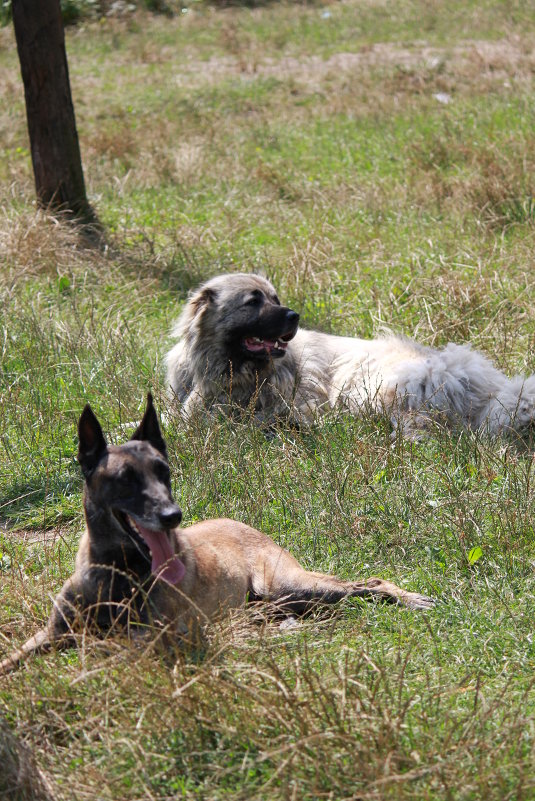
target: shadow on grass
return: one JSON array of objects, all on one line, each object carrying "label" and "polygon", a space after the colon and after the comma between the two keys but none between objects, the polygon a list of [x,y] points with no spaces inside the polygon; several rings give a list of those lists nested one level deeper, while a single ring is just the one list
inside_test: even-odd
[{"label": "shadow on grass", "polygon": [[10,486],[3,489],[0,510],[0,533],[2,529],[8,530],[19,527],[34,527],[45,528],[75,519],[79,514],[82,483],[81,478],[73,473],[69,475],[59,475],[50,480],[43,481],[36,477],[26,481],[16,480]]}]

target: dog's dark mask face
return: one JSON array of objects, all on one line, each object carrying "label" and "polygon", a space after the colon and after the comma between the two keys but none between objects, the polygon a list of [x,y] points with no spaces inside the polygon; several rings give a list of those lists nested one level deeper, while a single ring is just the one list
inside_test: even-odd
[{"label": "dog's dark mask face", "polygon": [[298,328],[299,314],[287,307],[281,306],[275,293],[252,287],[250,291],[237,295],[221,307],[222,319],[226,315],[231,323],[227,331],[226,339],[230,357],[233,362],[253,361],[258,362],[267,362],[284,356],[289,342],[294,338]]},{"label": "dog's dark mask face", "polygon": [[158,420],[149,394],[145,416],[130,441],[120,446],[107,446],[99,423],[89,406],[85,407],[79,422],[79,461],[86,480],[86,512],[95,516],[106,516],[110,523],[108,527],[93,526],[92,531],[106,531],[107,543],[94,543],[96,548],[114,546],[114,541],[121,540],[120,548],[137,548],[149,562],[152,555],[152,572],[174,585],[184,576],[183,566],[174,553],[173,540],[169,533],[181,523],[182,513],[172,497],[166,446],[160,431]]}]

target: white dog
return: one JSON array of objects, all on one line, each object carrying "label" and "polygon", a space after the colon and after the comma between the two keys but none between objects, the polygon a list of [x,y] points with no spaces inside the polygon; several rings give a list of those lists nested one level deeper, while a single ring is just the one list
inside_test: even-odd
[{"label": "white dog", "polygon": [[535,376],[509,378],[495,367],[487,357],[465,345],[448,344],[440,349],[426,347],[404,337],[389,335],[371,340],[336,336],[297,328],[299,314],[280,304],[272,284],[258,275],[228,274],[211,279],[192,294],[173,331],[178,340],[167,356],[168,382],[188,416],[196,407],[225,406],[229,404],[252,409],[264,422],[284,415],[298,425],[308,424],[327,410],[341,407],[356,415],[366,410],[388,414],[395,429],[400,425],[405,436],[417,439],[435,418],[451,426],[488,430],[492,434],[527,431],[535,416]]}]

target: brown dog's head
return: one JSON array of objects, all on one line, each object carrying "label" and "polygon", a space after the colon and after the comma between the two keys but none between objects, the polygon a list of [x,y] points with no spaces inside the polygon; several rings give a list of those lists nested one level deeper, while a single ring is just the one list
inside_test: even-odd
[{"label": "brown dog's head", "polygon": [[144,554],[147,562],[152,563],[151,573],[175,585],[184,576],[184,567],[175,554],[174,539],[171,532],[181,523],[182,513],[172,497],[167,453],[150,392],[144,417],[129,441],[119,446],[107,445],[100,425],[89,404],[84,408],[78,424],[79,442],[78,460],[86,480],[85,505],[89,531],[95,553],[99,556],[117,550],[118,554],[130,551]]},{"label": "brown dog's head", "polygon": [[299,314],[287,307],[281,305],[274,288],[270,282],[258,275],[237,273],[218,276],[205,283],[191,298],[179,324],[180,328],[177,332],[186,337],[195,337],[212,345],[217,344],[235,367],[246,361],[264,363],[284,356],[288,345],[297,332]]}]

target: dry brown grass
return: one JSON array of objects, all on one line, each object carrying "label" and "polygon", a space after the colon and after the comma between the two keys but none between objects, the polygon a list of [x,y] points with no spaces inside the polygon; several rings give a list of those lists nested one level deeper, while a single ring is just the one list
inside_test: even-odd
[{"label": "dry brown grass", "polygon": [[424,143],[415,143],[412,148],[416,175],[413,185],[415,196],[421,204],[429,203],[429,195],[435,198],[438,208],[442,210],[451,209],[465,217],[475,216],[478,221],[492,229],[505,230],[516,224],[535,223],[534,199],[535,195],[535,160],[533,156],[535,141],[531,135],[521,139],[516,137],[500,144],[459,141],[456,133],[433,137]]},{"label": "dry brown grass", "polygon": [[[501,787],[513,786],[515,795],[506,790],[503,798],[528,798],[533,789],[532,763],[523,746],[526,719],[521,710],[533,687],[529,684],[513,708],[502,706],[507,684],[482,691],[482,677],[465,675],[452,682],[442,667],[421,671],[414,693],[416,638],[401,652],[377,653],[372,641],[360,648],[338,646],[338,657],[327,669],[318,656],[329,637],[329,626],[310,627],[305,641],[299,632],[275,636],[246,634],[237,621],[235,631],[228,624],[213,641],[201,665],[178,656],[172,668],[157,665],[154,654],[112,644],[97,648],[89,641],[81,643],[80,668],[74,669],[51,655],[37,685],[25,688],[22,674],[10,681],[11,692],[42,712],[24,725],[32,739],[38,737],[51,775],[60,783],[59,798],[116,798],[124,793],[124,777],[131,775],[129,798],[161,798],[160,788],[173,788],[179,797],[254,799],[322,798],[351,799],[433,799],[439,797],[478,797],[498,798]],[[75,768],[67,786],[61,785],[65,759]],[[508,775],[501,770],[504,748],[508,750]],[[412,676],[413,693],[406,695],[407,677]],[[104,760],[94,761],[91,753],[105,753]],[[61,672],[61,681],[53,667],[56,661]]]},{"label": "dry brown grass", "polygon": [[[535,608],[532,460],[510,444],[437,432],[424,444],[391,443],[386,421],[339,417],[310,432],[282,431],[269,441],[257,428],[212,419],[185,426],[166,396],[162,363],[170,329],[189,288],[218,271],[263,269],[307,325],[342,334],[371,335],[384,324],[431,344],[469,340],[509,372],[535,370],[535,318],[532,105],[535,35],[524,4],[380,3],[346,1],[323,6],[278,3],[251,10],[194,5],[171,21],[140,12],[72,28],[67,35],[70,69],[86,176],[92,200],[107,226],[107,247],[98,252],[84,247],[73,229],[35,208],[20,81],[10,28],[0,30],[1,217],[0,518],[10,529],[0,528],[0,643],[3,655],[43,625],[55,593],[72,569],[82,519],[81,480],[74,458],[79,410],[90,400],[113,440],[138,417],[147,387],[153,389],[164,418],[176,495],[188,520],[227,514],[261,527],[308,566],[349,576],[379,574],[442,599],[432,616],[407,615],[391,608],[349,604],[336,615],[287,632],[238,616],[214,628],[204,654],[176,653],[169,662],[145,646],[81,637],[77,650],[38,657],[1,682],[0,701],[10,726],[32,749],[64,800],[145,801],[168,799],[442,801],[529,801],[535,792],[532,622]],[[483,552],[475,565],[467,557],[475,545]]]},{"label": "dry brown grass", "polygon": [[38,209],[26,208],[20,211],[10,208],[6,204],[3,209],[3,218],[0,223],[0,254],[4,267],[1,278],[2,284],[11,284],[19,278],[44,274],[60,276],[70,272],[76,263],[80,266],[84,259],[83,249],[81,249],[79,233],[74,226],[54,215]]},{"label": "dry brown grass", "polygon": [[54,801],[54,794],[49,780],[43,772],[38,769],[29,748],[16,739],[4,719],[0,717],[0,763],[2,767],[0,773],[0,796],[7,801]]}]

